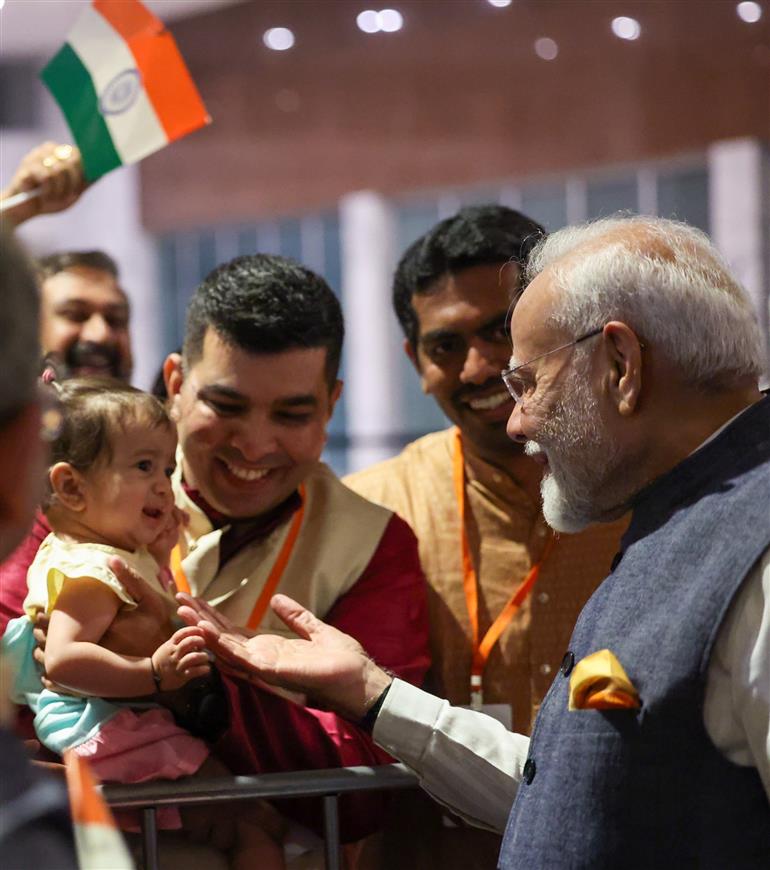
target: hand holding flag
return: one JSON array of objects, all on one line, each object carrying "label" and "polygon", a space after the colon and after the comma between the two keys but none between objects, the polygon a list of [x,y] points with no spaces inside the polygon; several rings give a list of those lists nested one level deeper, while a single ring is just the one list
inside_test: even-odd
[{"label": "hand holding flag", "polygon": [[67,42],[41,73],[43,80],[62,109],[82,156],[85,178],[91,182],[120,165],[136,162],[211,121],[173,38],[160,20],[136,0],[95,0],[83,12],[68,36]]},{"label": "hand holding flag", "polygon": [[79,150],[68,145],[48,141],[38,146],[25,155],[8,186],[0,195],[0,210],[4,218],[16,226],[37,215],[61,211],[73,205],[86,187]]}]

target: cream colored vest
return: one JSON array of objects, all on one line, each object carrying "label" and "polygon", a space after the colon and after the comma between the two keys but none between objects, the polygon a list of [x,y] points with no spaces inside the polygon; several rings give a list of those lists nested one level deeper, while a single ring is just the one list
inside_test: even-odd
[{"label": "cream colored vest", "polygon": [[[339,598],[353,586],[367,566],[378,546],[393,513],[362,498],[343,485],[326,465],[319,463],[305,481],[306,501],[302,526],[277,590],[294,598],[322,618]],[[191,515],[190,523],[182,541],[182,565],[193,595],[203,598],[236,623],[246,623],[283,545],[291,523],[290,518],[265,538],[248,545],[234,556],[218,571],[220,538],[227,527],[214,529],[205,514],[185,493],[181,485],[181,455],[173,481],[177,505]],[[268,610],[259,627],[260,632],[290,635],[289,630]]]}]

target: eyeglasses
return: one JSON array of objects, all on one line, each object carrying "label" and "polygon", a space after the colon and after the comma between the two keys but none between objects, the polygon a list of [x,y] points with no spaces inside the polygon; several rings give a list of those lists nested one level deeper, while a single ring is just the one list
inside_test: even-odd
[{"label": "eyeglasses", "polygon": [[550,350],[514,367],[505,369],[501,374],[502,379],[511,396],[516,402],[520,402],[531,388],[531,384],[525,379],[516,374],[534,362],[545,357],[576,345],[603,332],[605,326],[601,326],[571,341]]}]

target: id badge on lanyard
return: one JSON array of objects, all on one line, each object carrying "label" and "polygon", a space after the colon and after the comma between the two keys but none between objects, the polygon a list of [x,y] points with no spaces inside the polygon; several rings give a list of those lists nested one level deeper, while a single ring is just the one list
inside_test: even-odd
[{"label": "id badge on lanyard", "polygon": [[464,590],[472,634],[472,663],[470,681],[470,709],[486,712],[502,722],[501,711],[490,712],[490,708],[506,708],[509,729],[511,717],[510,704],[485,704],[483,694],[483,673],[490,653],[502,634],[509,625],[522,604],[531,592],[539,576],[541,567],[553,547],[554,539],[552,534],[546,543],[540,561],[533,565],[483,637],[479,639],[478,608],[478,581],[475,568],[472,561],[466,529],[466,515],[465,470],[461,436],[458,428],[455,433],[455,442],[453,462],[453,475],[456,498],[460,515],[461,541],[461,553]]}]

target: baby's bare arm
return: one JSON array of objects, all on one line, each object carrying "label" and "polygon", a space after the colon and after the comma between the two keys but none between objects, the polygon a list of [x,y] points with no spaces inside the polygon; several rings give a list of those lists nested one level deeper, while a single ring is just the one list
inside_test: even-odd
[{"label": "baby's bare arm", "polygon": [[89,577],[66,582],[60,594],[50,618],[45,649],[45,669],[49,680],[56,684],[77,692],[100,697],[136,697],[153,694],[156,688],[149,656],[136,656],[116,653],[100,645],[102,638],[118,612],[120,605],[119,598],[104,584]]},{"label": "baby's bare arm", "polygon": [[174,611],[172,602],[151,586],[121,559],[113,556],[108,564],[136,604],[135,609],[122,608],[118,613],[100,640],[100,645],[122,655],[149,656],[170,637],[173,631],[172,618]]}]

